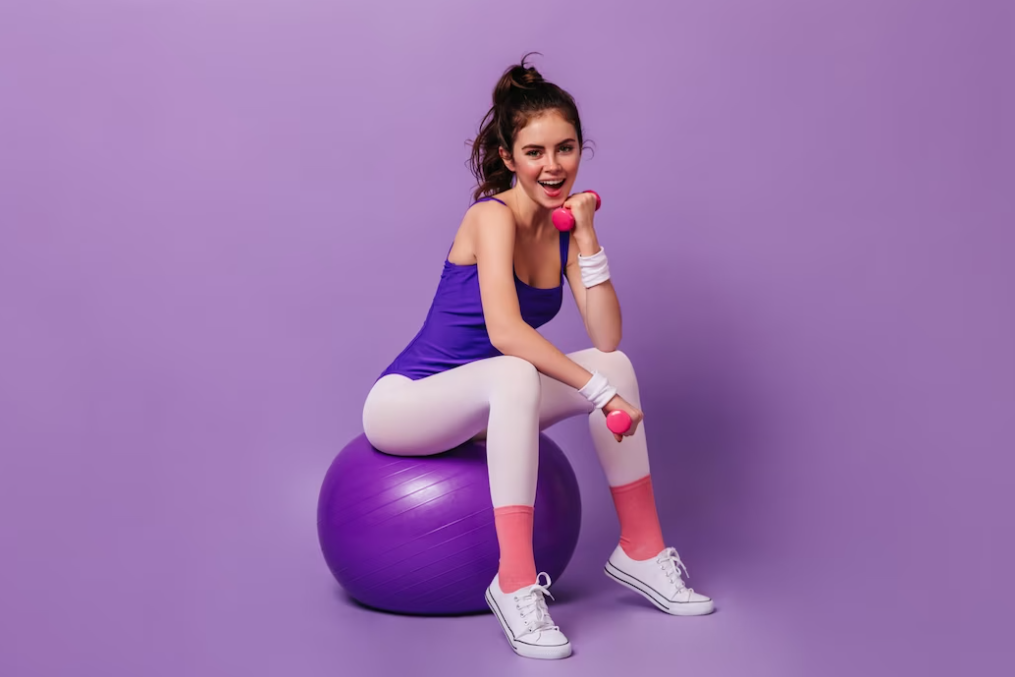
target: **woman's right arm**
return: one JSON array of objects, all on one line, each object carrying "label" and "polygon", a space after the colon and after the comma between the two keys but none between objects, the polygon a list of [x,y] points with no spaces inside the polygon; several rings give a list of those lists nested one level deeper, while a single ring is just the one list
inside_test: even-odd
[{"label": "woman's right arm", "polygon": [[509,210],[489,205],[487,209],[477,210],[477,221],[473,239],[484,315],[491,343],[503,354],[519,357],[531,363],[538,371],[580,390],[592,377],[591,373],[568,357],[522,319],[514,280],[513,255],[516,225]]}]

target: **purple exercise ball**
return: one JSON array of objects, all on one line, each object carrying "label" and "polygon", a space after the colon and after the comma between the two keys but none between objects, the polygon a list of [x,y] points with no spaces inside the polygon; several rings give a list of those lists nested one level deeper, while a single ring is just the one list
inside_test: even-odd
[{"label": "purple exercise ball", "polygon": [[[499,554],[484,442],[469,442],[444,453],[423,457],[400,457],[377,452],[361,434],[338,453],[326,474],[319,494],[317,525],[321,549],[329,569],[348,595],[367,607],[406,614],[449,615],[488,611],[483,594],[498,570]],[[548,436],[539,434],[539,467],[534,513],[533,549],[537,571],[545,571],[556,583],[572,557],[580,531],[581,506],[578,482],[565,454]]]}]

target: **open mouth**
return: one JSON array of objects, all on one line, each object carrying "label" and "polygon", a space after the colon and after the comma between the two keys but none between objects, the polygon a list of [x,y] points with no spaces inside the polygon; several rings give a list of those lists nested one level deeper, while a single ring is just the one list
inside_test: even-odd
[{"label": "open mouth", "polygon": [[552,198],[556,198],[560,196],[562,191],[562,188],[565,182],[564,178],[559,180],[551,181],[537,181],[544,189],[548,197]]}]

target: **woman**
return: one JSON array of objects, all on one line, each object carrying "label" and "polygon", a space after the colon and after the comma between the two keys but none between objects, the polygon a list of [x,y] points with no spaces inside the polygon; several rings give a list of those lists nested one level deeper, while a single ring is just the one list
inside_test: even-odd
[{"label": "woman", "polygon": [[[694,615],[712,612],[712,600],[684,586],[678,553],[664,544],[655,507],[637,379],[629,359],[617,349],[621,338],[621,314],[604,251],[594,230],[595,195],[585,192],[568,197],[577,176],[584,136],[573,98],[523,61],[505,72],[493,91],[493,104],[473,145],[472,168],[480,184],[451,245],[433,303],[420,332],[377,379],[367,398],[363,413],[364,433],[376,449],[393,455],[428,455],[441,453],[476,437],[485,437],[500,561],[498,570],[485,595],[515,653],[533,658],[562,658],[571,654],[570,642],[550,618],[545,600],[550,577],[535,572],[532,537],[540,430],[575,415],[587,415],[593,442],[608,481],[621,526],[620,542],[606,564],[606,574],[673,615]],[[555,316],[561,307],[565,277],[594,347],[565,355],[535,330]],[[551,212],[562,205],[570,209],[576,222],[571,232],[560,232],[551,222]],[[624,410],[633,422],[624,434],[615,434],[607,427],[605,413]]]}]

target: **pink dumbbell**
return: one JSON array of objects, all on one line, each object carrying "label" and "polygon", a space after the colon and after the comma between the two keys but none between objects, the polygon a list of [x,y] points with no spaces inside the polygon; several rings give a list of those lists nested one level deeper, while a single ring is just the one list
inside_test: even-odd
[{"label": "pink dumbbell", "polygon": [[630,415],[626,412],[618,409],[611,412],[606,416],[606,423],[608,428],[615,434],[624,434],[630,429],[632,422]]},{"label": "pink dumbbell", "polygon": [[[575,226],[575,220],[571,212],[568,208],[562,206],[554,210],[551,216],[552,221],[555,227],[561,231],[569,231]],[[598,211],[602,202],[600,196],[594,191],[589,190],[582,192],[591,193],[596,196],[596,210]]]}]

